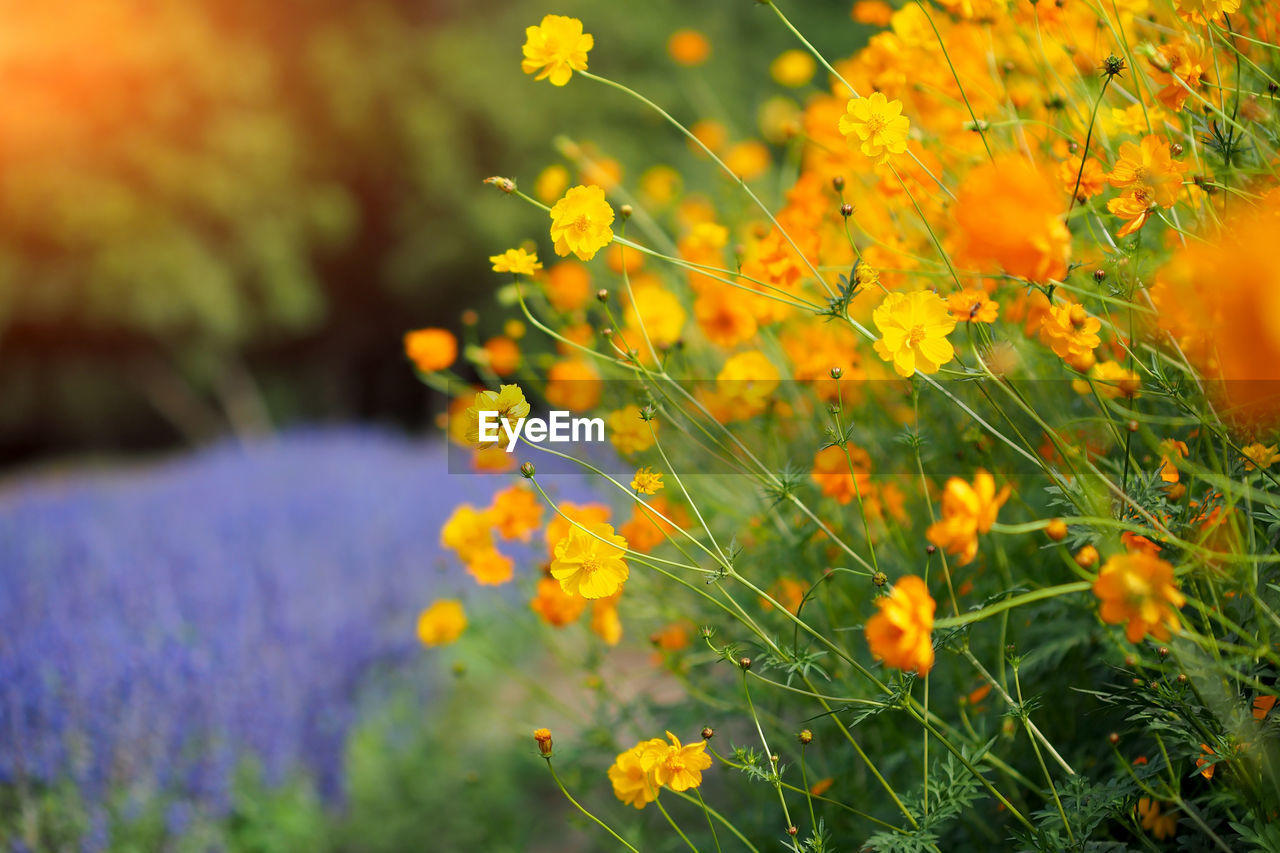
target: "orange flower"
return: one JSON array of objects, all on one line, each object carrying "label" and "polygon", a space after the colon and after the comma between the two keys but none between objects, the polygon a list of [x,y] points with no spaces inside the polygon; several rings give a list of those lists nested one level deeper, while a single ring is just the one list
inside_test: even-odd
[{"label": "orange flower", "polygon": [[502,336],[496,336],[486,341],[483,347],[485,358],[489,367],[496,375],[505,377],[513,373],[520,363],[520,351],[518,345],[510,337]]},{"label": "orange flower", "polygon": [[518,539],[524,542],[530,541],[533,531],[541,525],[542,514],[543,510],[542,505],[531,489],[516,485],[495,494],[488,512],[493,527],[503,539]]},{"label": "orange flower", "polygon": [[1033,166],[1022,157],[1010,155],[971,170],[960,186],[953,215],[962,241],[961,254],[977,262],[996,264],[1010,274],[1038,282],[1062,278],[1066,275],[1071,236],[1062,218],[1064,211],[1058,190]]},{"label": "orange flower", "polygon": [[444,370],[453,364],[457,357],[458,351],[456,338],[450,331],[438,328],[426,328],[404,334],[404,347],[406,355],[421,372],[430,372]]},{"label": "orange flower", "polygon": [[659,785],[655,781],[652,773],[642,760],[647,751],[665,747],[665,742],[658,738],[640,742],[634,747],[619,754],[607,772],[617,798],[622,802],[640,809],[657,798]]},{"label": "orange flower", "polygon": [[1120,147],[1120,156],[1108,177],[1112,186],[1117,188],[1146,187],[1148,199],[1161,207],[1170,208],[1175,204],[1182,187],[1182,176],[1189,168],[1189,163],[1173,159],[1168,142],[1158,135],[1147,135],[1137,144],[1125,141]]},{"label": "orange flower", "polygon": [[473,555],[493,549],[492,522],[488,512],[479,510],[469,504],[464,503],[457,505],[441,529],[440,540],[441,545],[454,551],[465,563]]},{"label": "orange flower", "polygon": [[[1216,767],[1216,763],[1210,763],[1210,759],[1203,757],[1199,757],[1196,761],[1197,768],[1202,768],[1201,775],[1204,779],[1209,780],[1213,778]],[[1201,746],[1202,755],[1212,756],[1215,755],[1214,750],[1207,745],[1202,743]]]},{"label": "orange flower", "polygon": [[607,506],[595,503],[579,505],[567,500],[559,504],[559,513],[553,516],[547,526],[545,537],[548,548],[548,556],[553,558],[555,545],[573,528],[573,521],[586,526],[609,521],[610,511]]},{"label": "orange flower", "polygon": [[1047,313],[1042,316],[1040,328],[1040,337],[1059,356],[1075,369],[1082,371],[1088,370],[1096,361],[1093,351],[1101,342],[1097,333],[1101,328],[1101,320],[1089,315],[1081,305],[1064,302],[1050,307]]},{"label": "orange flower", "polygon": [[871,460],[867,451],[850,444],[847,456],[844,448],[837,446],[826,447],[815,454],[811,476],[819,486],[823,495],[833,497],[841,504],[847,504],[860,494],[865,500],[870,490],[869,476],[871,468]]},{"label": "orange flower", "polygon": [[552,735],[549,729],[545,728],[539,728],[535,730],[533,735],[542,755],[549,756],[552,754]]},{"label": "orange flower", "polygon": [[539,579],[535,596],[530,603],[530,608],[552,627],[561,628],[577,620],[585,608],[587,603],[581,596],[566,593],[559,582],[549,577]]},{"label": "orange flower", "polygon": [[950,478],[945,486],[942,503],[942,519],[930,526],[926,534],[930,542],[945,549],[947,553],[959,555],[958,565],[964,565],[972,561],[978,550],[977,534],[988,532],[996,520],[999,508],[1008,498],[1011,486],[1006,485],[997,495],[993,477],[983,469],[976,472],[972,487],[961,478]]},{"label": "orange flower", "polygon": [[[670,503],[665,497],[657,496],[648,501],[650,509],[647,509],[638,502],[634,504],[632,518],[619,527],[619,533],[626,538],[632,550],[646,553],[666,541],[666,535],[673,533],[677,528],[683,529],[688,527],[690,520],[687,514],[680,506]],[[659,517],[659,512],[674,524],[669,524]]]},{"label": "orange flower", "polygon": [[932,669],[935,658],[931,637],[936,605],[923,580],[914,576],[905,576],[895,584],[891,593],[875,600],[879,611],[866,622],[865,631],[872,655],[892,667],[925,675]]},{"label": "orange flower", "polygon": [[[768,589],[769,596],[780,604],[784,609],[793,614],[797,614],[809,588],[807,584],[793,577],[784,577],[774,582]],[[773,605],[768,599],[762,597],[759,602],[764,610],[773,610]]]},{"label": "orange flower", "polygon": [[567,260],[548,268],[545,284],[545,290],[548,300],[557,311],[570,312],[582,307],[590,298],[591,278],[587,266],[576,260]]},{"label": "orange flower", "polygon": [[621,592],[605,598],[592,601],[590,630],[608,645],[617,645],[621,640],[623,633],[622,624],[617,611],[617,606]]},{"label": "orange flower", "polygon": [[984,290],[976,289],[968,289],[950,294],[947,299],[947,307],[956,322],[971,322],[994,323],[998,317],[999,311],[999,304],[991,299]]},{"label": "orange flower", "polygon": [[1277,445],[1264,445],[1259,442],[1256,442],[1241,448],[1241,452],[1245,460],[1245,471],[1251,471],[1261,468],[1266,468],[1280,461],[1280,452],[1277,452]]},{"label": "orange flower", "polygon": [[1185,602],[1185,597],[1176,589],[1172,564],[1144,551],[1110,557],[1103,567],[1093,587],[1094,594],[1101,600],[1100,617],[1108,624],[1126,623],[1126,638],[1135,644],[1148,634],[1163,642],[1170,639],[1170,630],[1181,630],[1177,611]]},{"label": "orange flower", "polygon": [[657,424],[656,420],[647,421],[641,417],[641,409],[634,405],[628,405],[609,414],[606,419],[610,441],[621,455],[629,455],[643,451],[653,446]]},{"label": "orange flower", "polygon": [[1188,41],[1159,45],[1157,54],[1149,60],[1153,68],[1152,77],[1163,87],[1156,94],[1157,99],[1167,108],[1176,112],[1181,110],[1192,92],[1202,86],[1202,78],[1209,63],[1202,57],[1199,44]]},{"label": "orange flower", "polygon": [[1177,812],[1162,814],[1159,803],[1147,797],[1141,797],[1138,802],[1137,809],[1143,828],[1150,832],[1160,841],[1173,836],[1176,832],[1177,824]]},{"label": "orange flower", "polygon": [[602,393],[602,385],[599,374],[593,366],[583,358],[576,356],[555,362],[548,371],[544,395],[548,403],[556,407],[576,411],[586,411],[596,406]]},{"label": "orange flower", "polygon": [[711,45],[705,36],[696,30],[688,29],[682,29],[672,34],[667,43],[667,52],[675,62],[686,67],[692,67],[705,63],[711,54]]},{"label": "orange flower", "polygon": [[1259,695],[1254,700],[1252,704],[1252,715],[1255,720],[1260,721],[1264,721],[1268,715],[1275,706],[1277,701],[1277,697],[1266,695]]},{"label": "orange flower", "polygon": [[495,586],[503,584],[511,580],[514,573],[514,564],[512,559],[502,554],[495,549],[489,549],[470,554],[466,560],[466,570],[480,585],[489,586]]}]

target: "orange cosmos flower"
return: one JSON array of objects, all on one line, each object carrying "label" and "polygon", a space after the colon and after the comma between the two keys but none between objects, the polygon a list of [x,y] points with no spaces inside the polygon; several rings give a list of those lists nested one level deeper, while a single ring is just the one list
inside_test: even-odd
[{"label": "orange cosmos flower", "polygon": [[488,512],[494,530],[504,539],[518,539],[524,542],[530,541],[532,534],[541,524],[543,509],[542,505],[532,490],[519,485],[515,485],[496,493]]},{"label": "orange cosmos flower", "polygon": [[1166,107],[1175,112],[1180,111],[1193,91],[1202,86],[1206,67],[1211,66],[1211,60],[1204,59],[1199,42],[1185,41],[1158,46],[1156,55],[1149,60],[1153,70],[1152,76],[1162,88],[1156,94],[1156,98]]},{"label": "orange cosmos flower", "polygon": [[599,401],[602,393],[602,384],[598,373],[591,363],[577,355],[554,362],[547,373],[547,382],[544,392],[547,402],[555,407],[576,411],[584,411],[594,408]]},{"label": "orange cosmos flower", "polygon": [[668,730],[667,735],[671,742],[670,746],[660,739],[649,740],[641,754],[641,763],[652,774],[654,782],[659,786],[665,786],[677,792],[699,787],[702,781],[701,771],[712,767],[712,758],[705,753],[706,741],[701,741],[683,746],[676,736]]},{"label": "orange cosmos flower", "polygon": [[502,554],[495,549],[487,549],[470,554],[466,559],[466,570],[480,585],[489,586],[501,585],[510,581],[514,573],[514,564],[512,559]]},{"label": "orange cosmos flower", "polygon": [[1094,594],[1101,600],[1100,617],[1108,624],[1126,623],[1126,638],[1135,644],[1148,634],[1163,642],[1170,639],[1170,630],[1179,631],[1180,624],[1177,611],[1186,601],[1176,587],[1172,565],[1150,553],[1140,551],[1112,557],[1104,565],[1093,587]]},{"label": "orange cosmos flower", "polygon": [[629,576],[629,569],[623,557],[627,549],[627,541],[615,533],[612,525],[601,523],[589,525],[586,529],[575,526],[557,543],[550,571],[552,576],[560,582],[565,592],[589,599],[605,598],[619,591]]},{"label": "orange cosmos flower", "polygon": [[595,503],[579,505],[569,501],[564,501],[559,506],[559,513],[553,516],[547,526],[545,537],[548,548],[548,557],[554,557],[555,546],[574,526],[573,521],[586,526],[608,521],[610,516],[610,510],[607,506]]},{"label": "orange cosmos flower", "polygon": [[552,222],[550,234],[555,243],[555,253],[563,257],[573,253],[579,260],[588,261],[602,248],[612,242],[614,236],[610,226],[614,219],[614,211],[606,200],[604,190],[595,185],[587,186],[572,187],[550,210]]},{"label": "orange cosmos flower", "polygon": [[975,168],[966,176],[957,193],[954,217],[962,242],[961,253],[979,263],[994,263],[1010,274],[1038,282],[1064,278],[1067,270],[1071,236],[1062,217],[1064,211],[1059,192],[1048,179],[1022,157],[1009,155]]},{"label": "orange cosmos flower", "polygon": [[947,337],[955,327],[956,321],[949,313],[947,303],[932,291],[918,291],[909,294],[889,293],[873,315],[873,321],[881,333],[881,338],[874,343],[874,349],[882,359],[893,364],[895,372],[904,377],[910,377],[916,372],[932,374],[954,358],[954,349]]},{"label": "orange cosmos flower", "polygon": [[1141,797],[1137,805],[1137,811],[1140,817],[1142,826],[1160,841],[1173,836],[1177,832],[1177,812],[1162,814],[1159,803],[1147,797]]},{"label": "orange cosmos flower", "polygon": [[457,357],[458,349],[455,336],[447,330],[438,328],[426,328],[406,333],[403,340],[406,355],[421,372],[430,372],[444,370],[453,364]]},{"label": "orange cosmos flower", "polygon": [[545,622],[553,627],[561,628],[577,620],[585,608],[587,603],[581,596],[566,593],[559,582],[549,577],[539,579],[535,596],[530,603],[530,607]]},{"label": "orange cosmos flower", "polygon": [[1041,318],[1040,337],[1062,358],[1075,369],[1082,371],[1088,370],[1096,361],[1093,351],[1101,342],[1097,333],[1101,328],[1101,322],[1098,318],[1090,316],[1082,306],[1068,302],[1052,305]]},{"label": "orange cosmos flower", "polygon": [[1173,159],[1168,142],[1158,135],[1147,135],[1137,144],[1126,142],[1121,145],[1119,158],[1107,178],[1113,187],[1122,188],[1140,186],[1146,188],[1149,200],[1165,208],[1173,207],[1182,188],[1182,176],[1189,168],[1189,163]]},{"label": "orange cosmos flower", "polygon": [[947,305],[952,317],[958,322],[969,322],[994,323],[998,317],[999,311],[999,304],[991,299],[986,291],[978,289],[967,289],[950,294],[947,299]]},{"label": "orange cosmos flower", "polygon": [[420,641],[427,647],[450,644],[457,640],[468,624],[464,609],[459,601],[451,599],[436,600],[432,605],[421,612],[417,622],[417,634]]},{"label": "orange cosmos flower", "polygon": [[548,268],[545,283],[545,292],[552,307],[561,312],[571,312],[583,306],[591,296],[591,278],[586,266],[576,260],[567,260]]},{"label": "orange cosmos flower", "polygon": [[698,66],[706,62],[711,53],[711,45],[705,36],[700,32],[690,29],[682,29],[672,34],[667,43],[667,52],[676,63],[688,67]]},{"label": "orange cosmos flower", "polygon": [[935,657],[931,639],[936,604],[923,580],[914,576],[905,576],[895,584],[890,595],[878,598],[875,603],[880,610],[866,622],[865,633],[873,656],[887,665],[899,669],[927,675],[934,663]]},{"label": "orange cosmos flower", "polygon": [[964,565],[974,560],[978,547],[977,534],[988,532],[996,520],[999,509],[1008,498],[1011,487],[1007,485],[997,494],[992,476],[984,470],[978,470],[972,486],[960,478],[950,478],[945,486],[942,503],[942,519],[930,526],[926,534],[930,542],[945,549],[949,554],[959,555],[958,565]]},{"label": "orange cosmos flower", "polygon": [[617,611],[617,605],[621,595],[620,592],[605,598],[599,599],[592,602],[590,625],[590,630],[608,645],[617,645],[621,640],[623,633],[622,624]]},{"label": "orange cosmos flower", "polygon": [[815,454],[811,477],[820,487],[822,494],[833,497],[841,504],[847,504],[860,494],[865,501],[870,491],[869,477],[871,466],[870,457],[866,450],[849,444],[847,457],[844,447],[832,446],[821,449]]},{"label": "orange cosmos flower", "polygon": [[583,33],[583,24],[579,19],[556,15],[546,15],[539,25],[527,27],[521,67],[525,74],[536,74],[536,80],[548,79],[554,86],[565,86],[570,79],[574,70],[583,71],[587,70],[587,53],[593,46],[593,36]]}]

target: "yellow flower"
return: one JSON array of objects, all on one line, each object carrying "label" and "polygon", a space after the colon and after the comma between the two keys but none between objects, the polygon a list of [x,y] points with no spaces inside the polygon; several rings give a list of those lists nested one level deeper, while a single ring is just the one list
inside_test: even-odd
[{"label": "yellow flower", "polygon": [[902,113],[902,104],[900,100],[887,101],[883,93],[875,92],[867,98],[856,98],[848,101],[846,112],[838,121],[838,129],[852,145],[860,139],[860,152],[880,163],[886,163],[891,154],[900,154],[906,151],[906,142],[910,121]]},{"label": "yellow flower", "polygon": [[493,549],[492,526],[489,514],[483,511],[479,511],[472,505],[464,503],[456,507],[441,529],[440,539],[441,545],[456,552],[464,562],[468,560],[474,555]]},{"label": "yellow flower", "polygon": [[456,338],[450,331],[438,328],[426,328],[406,333],[403,341],[406,354],[420,371],[427,372],[442,370],[450,366],[456,360],[458,351]]},{"label": "yellow flower", "polygon": [[560,197],[568,187],[570,182],[570,176],[567,168],[559,163],[547,166],[536,178],[534,184],[534,196],[544,203],[550,203]]},{"label": "yellow flower", "polygon": [[527,74],[536,74],[538,80],[547,79],[555,86],[564,86],[569,81],[574,70],[583,71],[587,70],[587,54],[594,42],[592,35],[583,33],[583,24],[579,19],[556,15],[546,15],[538,26],[527,27],[521,69]]},{"label": "yellow flower", "polygon": [[926,675],[933,666],[935,657],[931,637],[936,606],[922,578],[906,575],[895,584],[890,595],[880,597],[875,601],[880,610],[866,622],[865,633],[873,656],[894,668]]},{"label": "yellow flower", "polygon": [[432,605],[420,613],[417,623],[417,634],[420,641],[427,646],[447,645],[456,641],[468,624],[462,604],[458,600],[444,599],[435,601]]},{"label": "yellow flower", "polygon": [[658,349],[669,347],[680,339],[687,315],[678,298],[658,284],[634,287],[631,302],[626,311],[626,330],[627,340],[643,350],[643,343],[646,332],[650,343]]},{"label": "yellow flower", "polygon": [[701,741],[683,746],[675,735],[668,731],[669,745],[660,739],[649,740],[641,755],[641,764],[653,774],[653,780],[657,785],[669,787],[673,791],[679,792],[701,786],[701,771],[710,768],[713,760],[705,753],[706,741]]},{"label": "yellow flower", "polygon": [[545,756],[551,756],[553,744],[552,734],[550,730],[546,728],[537,728],[533,734],[534,738],[539,748],[540,753]]},{"label": "yellow flower", "polygon": [[1095,362],[1093,351],[1101,343],[1098,334],[1102,324],[1098,318],[1090,316],[1081,305],[1064,302],[1051,306],[1041,319],[1040,336],[1053,350],[1056,354],[1074,368],[1082,372],[1092,367]]},{"label": "yellow flower", "polygon": [[654,444],[654,437],[650,428],[651,423],[656,427],[656,421],[646,421],[641,418],[641,409],[633,404],[608,414],[607,423],[610,440],[619,453],[626,455],[646,450]]},{"label": "yellow flower", "polygon": [[816,63],[812,56],[805,50],[793,49],[784,52],[774,59],[770,66],[770,73],[774,80],[784,86],[793,88],[803,86],[811,80],[816,70]]},{"label": "yellow flower", "polygon": [[1137,810],[1140,817],[1142,826],[1160,841],[1173,836],[1176,832],[1177,822],[1177,812],[1162,814],[1159,803],[1147,797],[1141,797],[1138,802]]},{"label": "yellow flower", "polygon": [[978,549],[977,534],[988,532],[996,520],[999,509],[1008,498],[1011,489],[1007,484],[997,495],[993,477],[984,470],[978,470],[972,486],[960,478],[950,478],[946,484],[942,501],[942,518],[928,529],[926,535],[930,542],[945,549],[948,554],[959,555],[958,565],[964,565],[972,561]]},{"label": "yellow flower", "polygon": [[495,272],[509,272],[518,275],[533,276],[536,270],[542,269],[542,265],[538,260],[536,254],[528,252],[523,249],[508,249],[502,254],[488,257]]},{"label": "yellow flower", "polygon": [[1266,446],[1258,442],[1240,448],[1245,460],[1245,471],[1252,471],[1256,469],[1269,467],[1280,460],[1280,455],[1277,451],[1277,445]]},{"label": "yellow flower", "polygon": [[612,526],[603,522],[582,527],[573,526],[565,537],[556,544],[550,570],[552,576],[559,581],[565,592],[589,599],[603,598],[612,595],[620,589],[629,576],[629,570],[623,556],[627,548],[627,540],[615,534]]},{"label": "yellow flower", "polygon": [[[498,446],[506,436],[500,421],[509,420],[513,430],[517,421],[528,416],[530,407],[518,385],[510,384],[500,386],[499,392],[485,390],[476,394],[474,404],[466,409],[467,427],[466,439],[471,444],[481,449],[486,449]],[[499,426],[497,430],[499,439],[483,443],[480,438],[480,412],[497,412]]]},{"label": "yellow flower", "polygon": [[602,248],[610,243],[614,236],[610,226],[614,218],[614,211],[606,201],[604,191],[598,185],[584,186],[579,185],[569,189],[563,198],[556,202],[549,213],[552,220],[550,234],[555,243],[555,252],[562,257],[573,254],[581,260],[589,260]]},{"label": "yellow flower", "polygon": [[780,380],[779,371],[763,353],[756,350],[736,354],[728,360],[716,376],[717,388],[724,397],[739,409],[738,416],[746,418],[763,411],[777,388]]},{"label": "yellow flower", "polygon": [[634,747],[618,755],[614,763],[607,771],[616,797],[622,802],[640,809],[657,798],[659,786],[655,784],[652,773],[645,766],[641,758],[647,750],[666,747],[665,741],[657,738],[647,741],[641,741]]},{"label": "yellow flower", "polygon": [[648,495],[653,495],[664,487],[662,480],[663,474],[654,472],[648,467],[644,467],[637,470],[630,484],[634,491]]},{"label": "yellow flower", "polygon": [[[1115,399],[1121,397],[1132,399],[1140,396],[1141,377],[1135,372],[1125,368],[1117,361],[1098,362],[1089,373],[1094,379],[1099,394],[1108,399]],[[1081,379],[1072,381],[1072,388],[1079,394],[1091,394],[1090,384]]]},{"label": "yellow flower", "polygon": [[881,339],[874,343],[874,348],[883,360],[893,363],[895,372],[904,377],[909,377],[918,371],[925,374],[936,373],[940,367],[954,358],[954,350],[947,337],[957,324],[943,299],[931,291],[919,291],[908,294],[890,293],[874,312],[873,321],[881,333]]},{"label": "yellow flower", "polygon": [[1180,627],[1177,611],[1186,601],[1175,585],[1172,564],[1144,551],[1137,551],[1110,558],[1103,567],[1092,589],[1100,601],[1100,617],[1108,624],[1126,623],[1126,639],[1137,644],[1147,633],[1162,641],[1170,640],[1170,629],[1177,631]]},{"label": "yellow flower", "polygon": [[1138,145],[1127,141],[1120,146],[1120,156],[1107,178],[1113,187],[1122,188],[1145,187],[1147,198],[1163,208],[1173,207],[1182,188],[1182,175],[1191,167],[1188,162],[1172,159],[1168,141],[1157,135],[1147,135]]}]

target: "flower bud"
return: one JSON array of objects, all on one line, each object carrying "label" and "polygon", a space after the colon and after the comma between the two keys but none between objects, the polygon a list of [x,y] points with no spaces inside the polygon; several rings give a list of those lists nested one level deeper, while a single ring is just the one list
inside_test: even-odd
[{"label": "flower bud", "polygon": [[493,176],[484,179],[484,184],[494,186],[505,193],[510,194],[516,190],[516,183],[512,179],[499,176]]},{"label": "flower bud", "polygon": [[742,670],[749,670],[752,664],[751,658],[747,657],[743,657],[739,659],[738,664]]},{"label": "flower bud", "polygon": [[599,302],[603,303],[607,302],[608,298],[608,290],[602,288],[597,291],[596,297]]},{"label": "flower bud", "polygon": [[709,740],[713,737],[715,733],[713,728],[709,727],[704,727],[701,731],[701,737],[705,740]]},{"label": "flower bud", "polygon": [[1119,734],[1115,732],[1111,732],[1108,736],[1108,740],[1111,745],[1114,746],[1118,744],[1120,740]]},{"label": "flower bud", "polygon": [[1105,269],[1099,268],[1094,270],[1093,275],[1094,280],[1099,283],[1105,280],[1107,274]]},{"label": "flower bud", "polygon": [[552,754],[552,736],[550,730],[546,728],[538,728],[533,734],[538,746],[540,753],[544,756],[549,758]]},{"label": "flower bud", "polygon": [[829,372],[832,379],[840,379],[843,372],[841,367],[837,366],[831,368]]},{"label": "flower bud", "polygon": [[1053,519],[1048,525],[1045,530],[1047,536],[1052,540],[1056,542],[1060,542],[1066,538],[1068,534],[1068,529],[1066,524],[1060,519]]},{"label": "flower bud", "polygon": [[812,743],[813,737],[812,731],[808,729],[803,729],[797,736],[799,741],[803,746]]},{"label": "flower bud", "polygon": [[838,175],[832,178],[832,185],[835,191],[838,192],[842,191],[845,185],[845,177]]},{"label": "flower bud", "polygon": [[887,575],[881,571],[875,571],[871,577],[872,584],[877,587],[881,587],[885,586],[888,580]]},{"label": "flower bud", "polygon": [[1099,554],[1096,548],[1091,545],[1086,545],[1077,552],[1075,556],[1075,561],[1077,565],[1084,569],[1089,569],[1096,565],[1099,559]]},{"label": "flower bud", "polygon": [[840,210],[841,215],[846,218],[850,217],[854,211],[854,206],[850,203],[846,202],[841,205]]},{"label": "flower bud", "polygon": [[535,475],[536,469],[533,463],[526,461],[520,467],[520,472],[523,477],[527,479],[532,479]]},{"label": "flower bud", "polygon": [[619,214],[623,220],[629,219],[634,214],[634,210],[631,204],[624,204],[619,207]]}]

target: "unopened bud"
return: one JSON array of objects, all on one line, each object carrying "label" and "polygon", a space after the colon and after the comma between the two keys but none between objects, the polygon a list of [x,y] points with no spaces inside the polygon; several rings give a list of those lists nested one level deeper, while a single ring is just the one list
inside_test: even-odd
[{"label": "unopened bud", "polygon": [[520,472],[523,477],[527,479],[532,479],[535,475],[536,469],[533,463],[526,461],[520,467]]},{"label": "unopened bud", "polygon": [[832,379],[840,379],[843,372],[841,367],[837,366],[831,368],[829,372]]},{"label": "unopened bud", "polygon": [[874,586],[879,587],[885,586],[888,580],[887,575],[881,571],[876,571],[871,575],[871,580]]},{"label": "unopened bud", "polygon": [[813,735],[810,729],[805,729],[798,733],[798,739],[801,744],[807,745],[813,742]]},{"label": "unopened bud", "polygon": [[630,218],[634,212],[632,205],[628,204],[624,204],[619,207],[619,215],[625,220]]},{"label": "unopened bud", "polygon": [[701,731],[701,737],[705,740],[709,740],[713,738],[715,733],[711,727],[704,727]]},{"label": "unopened bud", "polygon": [[603,303],[607,302],[608,298],[608,290],[602,288],[597,291],[596,297],[599,302]]},{"label": "unopened bud", "polygon": [[752,664],[751,658],[747,657],[743,657],[739,659],[738,664],[742,670],[749,670]]},{"label": "unopened bud", "polygon": [[1066,524],[1060,519],[1053,519],[1047,526],[1045,530],[1046,534],[1051,540],[1059,542],[1065,539],[1068,534],[1068,529]]},{"label": "unopened bud", "polygon": [[1099,268],[1094,270],[1093,275],[1094,280],[1099,283],[1105,280],[1107,274],[1105,269]]},{"label": "unopened bud", "polygon": [[1120,740],[1119,734],[1115,732],[1111,732],[1108,736],[1108,740],[1110,744],[1114,746],[1118,744]]},{"label": "unopened bud", "polygon": [[510,194],[516,191],[516,185],[515,181],[509,178],[498,176],[494,176],[484,179],[484,184],[494,186],[505,193]]},{"label": "unopened bud", "polygon": [[544,756],[549,758],[552,754],[552,735],[549,729],[545,728],[538,728],[533,734],[538,746],[540,753]]},{"label": "unopened bud", "polygon": [[832,178],[832,185],[836,192],[842,191],[845,185],[845,177],[838,175]]},{"label": "unopened bud", "polygon": [[841,215],[846,218],[850,217],[854,211],[854,206],[850,203],[846,202],[841,205],[840,210]]}]

